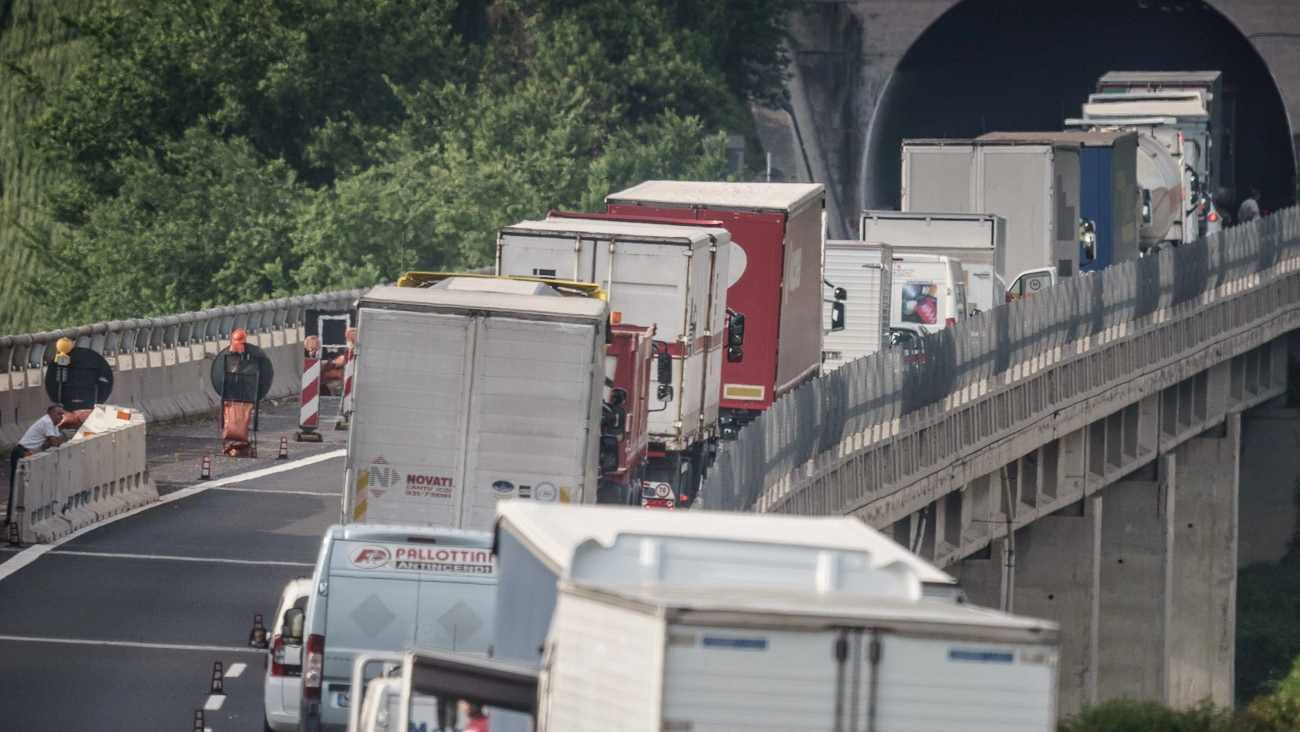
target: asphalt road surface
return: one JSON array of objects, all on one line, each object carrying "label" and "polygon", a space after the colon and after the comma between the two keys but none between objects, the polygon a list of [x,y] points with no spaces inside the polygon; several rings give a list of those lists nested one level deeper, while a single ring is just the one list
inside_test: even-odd
[{"label": "asphalt road surface", "polygon": [[[262,689],[266,652],[246,646],[255,613],[263,614],[268,625],[285,582],[310,573],[324,530],[338,519],[343,465],[339,444],[316,446],[315,455],[283,463],[268,459],[248,463],[255,471],[185,488],[178,479],[162,502],[77,533],[56,544],[0,552],[0,730],[7,732],[155,732],[195,730],[196,710],[204,710],[204,727],[215,732],[255,732],[262,729]],[[222,663],[222,694],[212,694],[214,663]],[[193,474],[192,460],[185,460],[184,473]]]}]

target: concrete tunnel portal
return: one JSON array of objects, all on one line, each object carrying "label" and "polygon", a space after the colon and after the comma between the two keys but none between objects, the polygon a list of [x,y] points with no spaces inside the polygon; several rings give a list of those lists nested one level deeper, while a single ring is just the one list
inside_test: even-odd
[{"label": "concrete tunnel portal", "polygon": [[994,131],[1060,130],[1066,118],[1080,116],[1081,106],[1101,75],[1111,70],[1218,70],[1223,72],[1225,130],[1230,149],[1218,173],[1220,185],[1232,189],[1231,214],[1252,186],[1261,189],[1261,205],[1268,211],[1292,204],[1295,196],[1295,159],[1291,125],[1271,71],[1246,37],[1218,10],[1198,0],[961,0],[926,29],[901,59],[880,99],[870,126],[860,188],[866,208],[897,209],[900,204],[900,145],[904,138],[967,138]]}]

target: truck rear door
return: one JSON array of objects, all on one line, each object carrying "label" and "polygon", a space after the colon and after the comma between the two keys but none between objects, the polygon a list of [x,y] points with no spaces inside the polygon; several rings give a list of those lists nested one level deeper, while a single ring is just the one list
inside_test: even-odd
[{"label": "truck rear door", "polygon": [[411,524],[452,527],[461,525],[453,490],[462,485],[461,460],[466,451],[468,411],[471,321],[464,316],[361,308],[359,319],[359,342],[348,453],[350,489],[347,509],[354,523]]}]

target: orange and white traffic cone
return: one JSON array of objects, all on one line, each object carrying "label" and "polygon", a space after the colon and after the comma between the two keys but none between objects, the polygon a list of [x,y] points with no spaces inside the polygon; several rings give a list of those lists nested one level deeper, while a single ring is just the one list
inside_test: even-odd
[{"label": "orange and white traffic cone", "polygon": [[211,457],[207,455],[202,457],[201,466],[201,471],[200,480],[207,480],[211,478]]},{"label": "orange and white traffic cone", "polygon": [[279,451],[276,460],[288,460],[288,440],[287,436],[282,436],[280,439]]},{"label": "orange and white traffic cone", "polygon": [[210,694],[217,695],[224,695],[224,666],[222,661],[216,661],[214,664],[210,689]]}]

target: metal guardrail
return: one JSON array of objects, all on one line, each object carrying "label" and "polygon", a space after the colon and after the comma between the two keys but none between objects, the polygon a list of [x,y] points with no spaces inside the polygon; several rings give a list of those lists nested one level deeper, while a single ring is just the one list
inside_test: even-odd
[{"label": "metal guardrail", "polygon": [[72,339],[76,346],[88,348],[107,356],[155,351],[225,339],[236,329],[243,328],[251,335],[275,329],[302,326],[307,309],[348,308],[364,291],[357,289],[277,299],[154,318],[120,320],[32,334],[0,336],[0,374],[42,367],[54,359],[57,341],[64,337]]},{"label": "metal guardrail", "polygon": [[964,393],[967,397],[1006,387],[1015,371],[1082,340],[1091,339],[1174,312],[1201,309],[1205,293],[1236,283],[1243,288],[1258,287],[1280,261],[1300,255],[1300,208],[1292,208],[1185,246],[1068,280],[1046,292],[999,307],[927,337],[925,363],[907,365],[899,349],[886,350],[854,361],[784,396],[721,451],[702,489],[706,507],[723,510],[751,510],[768,490],[781,483],[783,496],[798,493],[808,478],[792,476],[815,458],[830,459],[849,435],[868,435],[877,441],[899,433],[900,428],[934,415],[952,395]]}]

